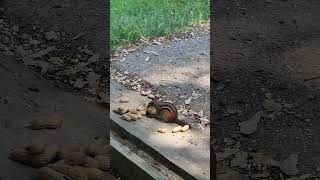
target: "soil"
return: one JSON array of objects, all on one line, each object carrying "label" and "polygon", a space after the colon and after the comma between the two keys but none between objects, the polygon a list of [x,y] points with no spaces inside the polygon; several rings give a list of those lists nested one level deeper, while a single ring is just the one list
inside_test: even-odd
[{"label": "soil", "polygon": [[[264,153],[275,160],[282,161],[292,154],[299,154],[297,168],[299,172],[296,176],[311,173],[309,179],[319,178],[320,157],[320,142],[319,138],[320,126],[319,118],[320,114],[320,60],[320,53],[319,49],[320,43],[320,11],[320,2],[311,0],[307,1],[297,0],[288,1],[284,0],[278,1],[250,1],[240,0],[236,1],[217,1],[213,13],[214,19],[212,44],[213,44],[211,85],[213,86],[211,93],[212,110],[211,115],[215,123],[212,123],[212,137],[219,156],[239,141],[241,149],[249,154],[254,152]],[[249,135],[240,134],[239,122],[247,121],[260,111],[264,111],[255,131]],[[240,168],[235,165],[232,169],[252,178],[257,172],[250,171],[248,167]],[[270,168],[268,172],[273,179],[278,179],[288,177],[283,172]],[[220,171],[223,164],[231,167],[230,159],[227,158],[218,162]],[[265,105],[266,99],[273,99],[276,103]],[[271,112],[267,110],[275,109]]]},{"label": "soil", "polygon": [[[29,143],[34,140],[38,140],[47,144],[63,145],[73,143],[88,144],[96,138],[101,137],[108,140],[109,136],[108,109],[107,91],[109,75],[107,57],[108,53],[107,18],[107,7],[105,1],[94,2],[76,1],[69,2],[59,1],[5,1],[0,2],[0,55],[1,60],[0,67],[1,79],[0,112],[1,146],[0,165],[3,169],[0,179],[29,179],[35,173],[35,169],[19,164],[8,159],[9,149]],[[63,118],[62,128],[47,130],[31,130],[23,127],[39,115],[49,119],[58,115]],[[88,82],[81,87],[81,79]],[[97,105],[96,100],[100,102],[105,106]],[[113,179],[109,174],[108,179]]]}]

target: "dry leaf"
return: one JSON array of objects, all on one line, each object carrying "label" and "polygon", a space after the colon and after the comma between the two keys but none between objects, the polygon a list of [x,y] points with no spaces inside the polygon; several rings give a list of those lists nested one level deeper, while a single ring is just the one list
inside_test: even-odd
[{"label": "dry leaf", "polygon": [[254,133],[257,129],[257,126],[261,118],[263,112],[261,111],[257,112],[250,120],[240,122],[239,124],[240,128],[240,132],[243,134],[248,134],[246,135]]},{"label": "dry leaf", "polygon": [[88,63],[93,63],[98,61],[100,57],[100,55],[99,54],[95,54],[93,55],[88,59]]},{"label": "dry leaf", "polygon": [[98,86],[100,79],[101,75],[99,75],[93,72],[90,72],[87,77],[87,79],[89,86],[94,88]]},{"label": "dry leaf", "polygon": [[63,59],[62,59],[59,57],[50,57],[52,58],[48,59],[48,63],[49,62],[57,66],[62,66],[63,64]]},{"label": "dry leaf", "polygon": [[77,79],[75,83],[74,82],[73,86],[80,89],[84,87],[87,83],[87,81],[83,81],[82,79]]},{"label": "dry leaf", "polygon": [[185,104],[188,105],[191,103],[192,97],[188,98],[190,99],[185,100]]},{"label": "dry leaf", "polygon": [[201,119],[204,115],[204,114],[203,110],[200,110],[197,114]]},{"label": "dry leaf", "polygon": [[50,41],[53,40],[57,40],[58,38],[58,36],[56,32],[52,30],[46,33],[45,34],[46,39]]},{"label": "dry leaf", "polygon": [[151,90],[147,90],[145,91],[141,91],[141,94],[144,96],[146,96],[152,93],[152,91]]}]

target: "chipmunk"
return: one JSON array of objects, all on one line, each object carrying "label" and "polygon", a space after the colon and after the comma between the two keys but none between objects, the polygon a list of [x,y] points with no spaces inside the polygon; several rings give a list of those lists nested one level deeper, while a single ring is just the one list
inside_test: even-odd
[{"label": "chipmunk", "polygon": [[178,113],[176,108],[173,104],[169,102],[165,102],[161,101],[158,99],[154,99],[147,105],[146,114],[147,112],[146,116],[151,118],[155,118],[162,121],[166,123],[175,123],[182,126],[188,125],[187,123],[182,121],[178,119]]}]

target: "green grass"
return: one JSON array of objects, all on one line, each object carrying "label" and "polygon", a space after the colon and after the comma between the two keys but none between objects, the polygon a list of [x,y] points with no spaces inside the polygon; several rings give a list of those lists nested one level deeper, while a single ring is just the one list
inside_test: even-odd
[{"label": "green grass", "polygon": [[111,0],[111,10],[110,14],[111,26],[111,47],[113,50],[121,46],[136,42],[141,36],[148,37],[157,37],[164,36],[176,31],[180,30],[193,24],[199,23],[201,21],[207,21],[209,18],[209,0]]}]

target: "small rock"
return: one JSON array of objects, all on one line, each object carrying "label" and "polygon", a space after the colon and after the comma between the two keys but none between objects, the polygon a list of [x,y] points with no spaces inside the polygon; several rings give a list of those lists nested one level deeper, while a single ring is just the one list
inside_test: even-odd
[{"label": "small rock", "polygon": [[19,32],[19,26],[17,25],[15,25],[11,28],[14,30],[12,31]]},{"label": "small rock", "polygon": [[87,79],[89,86],[94,88],[98,86],[100,79],[101,75],[99,75],[93,72],[90,72],[87,77]]},{"label": "small rock", "polygon": [[50,41],[53,40],[54,41],[58,39],[58,36],[56,32],[52,30],[46,33],[45,34],[45,38]]},{"label": "small rock", "polygon": [[88,59],[88,63],[93,63],[98,61],[100,57],[100,55],[99,54],[95,54],[93,55]]},{"label": "small rock", "polygon": [[231,107],[227,107],[227,112],[230,114],[234,114],[238,112],[233,108]]},{"label": "small rock", "polygon": [[0,51],[9,51],[9,50],[8,46],[4,45],[6,44],[0,43]]},{"label": "small rock", "polygon": [[21,58],[25,56],[27,53],[26,49],[25,51],[24,48],[21,46],[17,46],[14,53],[15,53],[16,56]]},{"label": "small rock", "polygon": [[282,106],[281,104],[276,102],[273,100],[265,99],[265,100],[262,104],[262,105],[267,111],[272,112],[281,110]]},{"label": "small rock", "polygon": [[147,90],[145,91],[141,91],[141,94],[144,96],[146,96],[152,93],[152,91],[151,90]]},{"label": "small rock", "polygon": [[73,86],[80,89],[84,87],[87,83],[88,82],[81,80],[83,79],[77,79],[75,83],[74,82]]},{"label": "small rock", "polygon": [[253,133],[257,130],[257,126],[261,118],[263,112],[261,111],[257,112],[250,120],[244,121],[239,123],[240,128],[240,132],[243,134],[244,134],[248,135]]},{"label": "small rock", "polygon": [[231,161],[231,165],[233,166],[237,166],[243,168],[247,167],[248,163],[247,165],[248,153],[244,152],[245,151],[241,151],[239,152],[236,154],[235,153],[235,158]]},{"label": "small rock", "polygon": [[79,59],[70,59],[70,62],[74,64],[78,64],[80,62]]},{"label": "small rock", "polygon": [[310,122],[312,120],[310,119],[305,119],[305,122]]},{"label": "small rock", "polygon": [[145,60],[146,62],[150,60],[150,57],[149,56],[145,58]]},{"label": "small rock", "polygon": [[298,154],[291,154],[288,158],[281,162],[280,167],[281,171],[287,175],[292,176],[296,175],[300,172],[299,171],[296,166],[297,166],[298,160]]},{"label": "small rock", "polygon": [[149,94],[147,97],[151,99],[154,99],[156,97],[152,94]]}]

